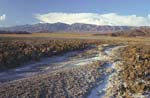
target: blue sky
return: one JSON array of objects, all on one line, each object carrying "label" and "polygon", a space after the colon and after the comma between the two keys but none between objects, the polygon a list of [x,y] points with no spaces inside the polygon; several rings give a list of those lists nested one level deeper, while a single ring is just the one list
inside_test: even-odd
[{"label": "blue sky", "polygon": [[[76,14],[80,16],[80,13],[92,13],[92,15],[98,14],[100,15],[113,13],[116,14],[112,16],[118,15],[116,16],[125,16],[136,15],[137,17],[147,18],[143,21],[149,21],[149,18],[148,19],[150,12],[150,0],[0,0],[0,26],[8,26],[24,24],[32,24],[40,22],[50,22],[51,24],[51,21],[53,18],[50,13],[58,13],[57,15],[63,15],[59,13],[66,13],[65,14],[65,15],[70,13],[72,14]],[[46,17],[47,21],[43,19],[43,16],[41,20],[41,16],[44,15],[48,15]],[[87,19],[89,20],[92,18],[91,17]],[[36,16],[38,13],[40,16]],[[85,17],[87,15],[84,15],[84,19]],[[112,20],[111,22],[108,23],[112,23]],[[47,18],[49,18],[49,20],[48,20]],[[131,17],[130,21],[132,19]]]}]

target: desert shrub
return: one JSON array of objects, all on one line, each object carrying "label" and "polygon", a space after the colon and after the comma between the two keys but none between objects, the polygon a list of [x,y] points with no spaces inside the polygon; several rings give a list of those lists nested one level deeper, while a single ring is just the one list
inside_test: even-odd
[{"label": "desert shrub", "polygon": [[124,69],[122,73],[121,72],[122,78],[125,82],[127,84],[126,91],[124,92],[128,97],[129,95],[129,93],[135,94],[139,93],[143,94],[147,92],[150,92],[150,81],[149,83],[150,79],[150,46],[148,45],[140,44],[142,45],[130,45],[122,50],[122,54],[121,54],[126,63],[124,63],[123,69]]},{"label": "desert shrub", "polygon": [[59,54],[70,51],[82,49],[86,48],[88,44],[84,41],[76,40],[13,40],[7,41],[7,40],[5,41],[0,41],[0,67],[1,71],[3,69],[13,68],[19,66],[24,63],[29,61],[34,60],[36,61],[43,57],[49,57],[53,55]]}]

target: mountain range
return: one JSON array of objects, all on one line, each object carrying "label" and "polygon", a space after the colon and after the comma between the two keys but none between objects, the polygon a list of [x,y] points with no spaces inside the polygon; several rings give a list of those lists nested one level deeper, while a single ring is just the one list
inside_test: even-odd
[{"label": "mountain range", "polygon": [[130,30],[135,28],[137,27],[125,26],[114,26],[102,25],[104,26],[98,25],[87,24],[77,23],[71,24],[71,25],[63,23],[51,23],[53,24],[47,23],[37,23],[39,24],[27,25],[23,25],[8,27],[2,28],[1,26],[0,31],[9,31],[14,32],[23,31],[33,33],[38,33],[36,32],[40,33],[38,32],[42,33],[45,32],[43,33],[48,32],[80,32],[84,33],[82,32],[98,33],[104,33],[113,32],[126,30]]}]

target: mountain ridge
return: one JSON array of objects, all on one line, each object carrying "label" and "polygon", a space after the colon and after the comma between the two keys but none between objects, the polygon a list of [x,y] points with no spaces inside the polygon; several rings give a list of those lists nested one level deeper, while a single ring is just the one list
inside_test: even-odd
[{"label": "mountain ridge", "polygon": [[31,25],[29,24],[25,25],[21,25],[9,27],[0,28],[1,31],[22,31],[35,33],[48,32],[94,32],[96,33],[113,32],[125,30],[128,30],[133,29],[138,27],[128,26],[117,26],[101,25],[85,24],[81,23],[77,23],[71,24],[62,23],[58,22],[60,23],[40,23]]}]

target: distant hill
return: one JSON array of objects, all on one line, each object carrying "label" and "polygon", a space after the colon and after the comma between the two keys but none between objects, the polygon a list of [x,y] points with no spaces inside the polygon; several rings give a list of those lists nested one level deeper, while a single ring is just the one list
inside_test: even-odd
[{"label": "distant hill", "polygon": [[22,31],[0,31],[0,34],[32,34],[30,32]]},{"label": "distant hill", "polygon": [[0,30],[11,31],[19,31],[34,32],[91,32],[96,33],[94,32],[98,33],[107,32],[105,33],[109,32],[112,32],[125,30],[129,30],[134,28],[136,27],[124,26],[109,26],[105,25],[105,26],[96,25],[88,24],[76,23],[71,25],[63,23],[55,23],[51,24],[47,23],[37,23],[39,24],[27,25],[23,25],[10,27],[4,28],[0,28]]},{"label": "distant hill", "polygon": [[109,36],[119,37],[117,36],[124,37],[139,37],[137,36],[141,37],[139,36],[144,37],[150,37],[150,27],[141,27],[137,28],[129,30],[124,30],[110,33],[94,34],[96,36],[106,35]]}]

